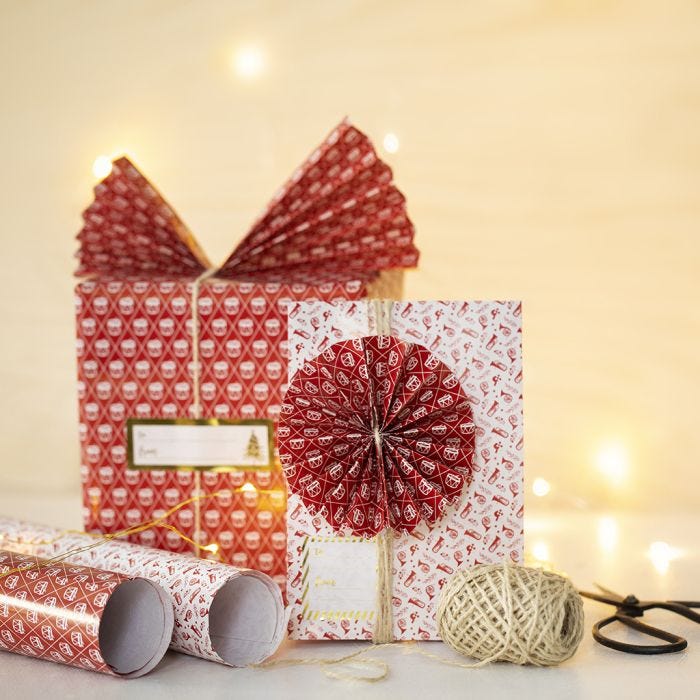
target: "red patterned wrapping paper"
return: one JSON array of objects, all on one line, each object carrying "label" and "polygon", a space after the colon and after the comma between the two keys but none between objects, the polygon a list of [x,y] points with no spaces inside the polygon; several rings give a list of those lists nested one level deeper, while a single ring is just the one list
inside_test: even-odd
[{"label": "red patterned wrapping paper", "polygon": [[[156,517],[191,496],[196,485],[192,471],[127,470],[126,419],[190,417],[193,403],[192,338],[188,328],[192,281],[85,281],[77,286],[79,410],[85,530],[115,532]],[[221,418],[277,418],[286,376],[287,340],[286,309],[294,313],[296,301],[307,299],[355,299],[367,292],[364,283],[331,283],[321,286],[241,283],[207,280],[199,291],[200,353],[201,370],[200,399],[203,416]],[[222,494],[201,503],[200,524],[196,529],[194,504],[180,510],[169,520],[191,539],[198,529],[201,544],[216,542],[224,559],[233,565],[258,569],[284,583],[286,566],[286,488],[280,468],[269,470],[233,471],[229,473],[204,472],[200,481],[205,492]],[[177,552],[189,551],[190,546],[172,531],[146,530],[133,538],[140,543]],[[234,493],[247,482],[257,489]]]},{"label": "red patterned wrapping paper", "polygon": [[[522,562],[523,540],[523,450],[521,338],[521,308],[518,302],[396,302],[391,305],[390,334],[401,341],[421,346],[451,370],[470,404],[474,430],[474,449],[469,477],[457,503],[445,505],[442,515],[431,521],[393,523],[412,531],[394,534],[393,551],[393,636],[399,640],[438,639],[435,615],[440,590],[456,569],[505,559]],[[290,491],[288,507],[288,549],[289,563],[287,592],[290,608],[289,635],[296,639],[371,639],[374,621],[376,550],[373,540],[362,539],[336,518],[332,527],[323,515],[312,514],[304,503],[313,493],[302,496]],[[377,333],[377,305],[370,302],[331,305],[319,302],[303,304],[295,318],[290,320],[290,333],[309,327],[315,331],[293,348],[289,366],[290,378],[304,374],[304,365],[326,351],[333,353],[337,343]],[[313,479],[308,479],[296,488],[314,489]],[[349,577],[346,562],[350,558],[357,560]],[[323,478],[332,478],[332,463]]]},{"label": "red patterned wrapping paper", "polygon": [[[124,158],[115,161],[111,174],[95,188],[95,200],[84,213],[84,226],[79,235],[79,274],[91,276],[76,287],[78,374],[82,479],[85,530],[115,532],[159,515],[191,496],[198,487],[193,471],[142,471],[127,469],[126,421],[130,418],[193,418],[196,404],[204,418],[277,418],[286,380],[289,348],[308,332],[302,329],[288,340],[286,314],[295,315],[298,302],[310,300],[353,300],[376,294],[401,295],[401,268],[415,265],[418,257],[403,197],[393,183],[390,168],[378,158],[367,136],[343,121],[293,175],[226,262],[215,272],[185,225],[153,186]],[[278,463],[273,469],[224,472],[203,471],[200,487],[205,493],[221,492],[217,497],[178,511],[169,522],[202,545],[216,543],[225,560],[237,566],[260,569],[284,586],[286,568],[285,485]],[[148,530],[133,538],[143,544],[180,552],[189,547],[175,532]],[[196,283],[198,300],[194,319],[191,305]],[[195,364],[194,325],[196,321],[198,360]],[[216,277],[194,283],[206,271]],[[256,487],[240,493],[244,483]]]},{"label": "red patterned wrapping paper", "polygon": [[[0,649],[75,667],[129,678],[143,675],[156,666],[167,649],[173,625],[173,614],[169,598],[159,586],[130,576],[64,562],[53,563],[29,554],[0,550]],[[139,590],[125,592],[124,585],[135,585]],[[125,618],[130,630],[122,624]],[[148,629],[142,627],[147,621]]]},{"label": "red patterned wrapping paper", "polygon": [[[284,609],[280,588],[267,576],[257,571],[238,569],[232,566],[181,554],[175,554],[118,540],[106,541],[85,551],[75,551],[95,543],[95,538],[84,534],[68,534],[47,526],[0,517],[0,546],[38,556],[49,557],[75,552],[66,557],[66,562],[113,571],[116,579],[139,576],[158,584],[170,594],[174,610],[175,624],[170,645],[174,650],[228,665],[241,666],[261,662],[275,651],[286,634]],[[244,605],[250,595],[251,605]]]}]

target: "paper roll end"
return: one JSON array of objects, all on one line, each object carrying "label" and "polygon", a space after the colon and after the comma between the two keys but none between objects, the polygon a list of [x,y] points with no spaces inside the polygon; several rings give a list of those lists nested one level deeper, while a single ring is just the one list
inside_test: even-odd
[{"label": "paper roll end", "polygon": [[245,571],[227,581],[216,594],[210,608],[209,617],[210,638],[212,647],[224,663],[237,667],[241,667],[262,662],[275,652],[286,633],[283,603],[279,587],[267,575],[254,571]]},{"label": "paper roll end", "polygon": [[143,578],[135,578],[123,582],[114,590],[105,607],[100,621],[99,634],[99,644],[102,657],[116,675],[128,678],[134,678],[146,674],[159,663],[167,650],[172,636],[174,617],[172,602],[167,593],[157,584]]}]

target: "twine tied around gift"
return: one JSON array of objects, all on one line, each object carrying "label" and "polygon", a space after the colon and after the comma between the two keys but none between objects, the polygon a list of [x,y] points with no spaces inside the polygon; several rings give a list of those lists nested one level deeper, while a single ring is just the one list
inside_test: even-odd
[{"label": "twine tied around gift", "polygon": [[[193,384],[192,417],[199,420],[202,416],[201,395],[200,387],[201,379],[201,372],[199,354],[199,335],[200,327],[198,315],[198,305],[200,288],[202,283],[217,273],[218,268],[209,268],[197,277],[192,283],[191,306],[190,304],[192,332],[192,348]],[[194,529],[193,533],[194,547],[194,554],[199,555],[201,547],[199,543],[201,538],[201,514],[200,499],[195,499],[194,504]],[[201,495],[201,473],[199,469],[194,469],[193,479],[194,483],[194,494]]]},{"label": "twine tied around gift", "polygon": [[[393,614],[392,610],[393,588],[393,532],[389,526],[376,535],[377,557],[377,589],[376,618],[373,630],[372,643],[379,645],[393,642]],[[394,303],[390,300],[374,299],[373,304],[375,333],[379,336],[391,336],[391,316]],[[378,464],[382,464],[382,437],[378,414],[375,406],[372,406],[372,427]]]}]

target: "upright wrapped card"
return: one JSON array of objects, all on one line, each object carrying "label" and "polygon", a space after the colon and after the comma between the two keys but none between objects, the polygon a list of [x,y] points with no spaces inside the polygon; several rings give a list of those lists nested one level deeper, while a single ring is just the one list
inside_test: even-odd
[{"label": "upright wrapped card", "polygon": [[195,495],[200,497],[168,519],[169,528],[147,530],[132,539],[176,552],[192,547],[200,555],[204,546],[235,566],[260,569],[284,585],[286,567],[285,484],[276,456],[274,429],[286,380],[289,348],[304,340],[308,330],[299,328],[288,337],[287,318],[297,316],[300,301],[356,300],[366,296],[401,294],[402,268],[415,265],[418,256],[404,198],[393,184],[390,168],[378,158],[368,138],[344,121],[294,174],[225,263],[213,268],[187,228],[157,191],[125,157],[114,162],[111,173],[95,187],[95,199],[84,213],[84,225],[79,235],[80,282],[76,289],[80,435],[85,529],[112,533],[164,514],[170,508]]},{"label": "upright wrapped card", "polygon": [[436,611],[441,588],[457,569],[483,563],[523,561],[523,435],[520,304],[512,301],[418,302],[355,301],[332,304],[318,301],[301,304],[289,327],[292,335],[307,328],[313,331],[291,349],[290,382],[282,407],[279,431],[281,461],[289,484],[288,527],[290,634],[295,639],[437,639]]}]

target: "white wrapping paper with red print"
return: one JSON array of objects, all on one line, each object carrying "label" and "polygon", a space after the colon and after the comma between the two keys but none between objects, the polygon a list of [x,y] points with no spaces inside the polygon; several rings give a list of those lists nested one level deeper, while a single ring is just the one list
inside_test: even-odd
[{"label": "white wrapping paper with red print", "polygon": [[187,555],[171,553],[118,540],[104,541],[94,548],[95,538],[85,534],[63,532],[53,527],[0,517],[0,547],[45,558],[69,554],[64,561],[110,571],[115,579],[126,577],[141,577],[160,585],[171,596],[175,619],[170,646],[174,650],[213,661],[238,666],[261,662],[275,651],[286,634],[284,608],[280,589],[268,576],[257,571],[240,569],[224,564]]},{"label": "white wrapping paper with red print", "polygon": [[142,579],[64,562],[50,562],[35,556],[0,549],[0,649],[79,668],[125,677],[139,677],[155,667],[167,649],[173,626],[173,613],[169,597],[159,586]]},{"label": "white wrapping paper with red print", "polygon": [[[182,508],[169,522],[202,545],[215,542],[227,563],[264,570],[283,586],[286,579],[285,483],[279,468],[203,473],[199,486],[192,471],[127,469],[127,419],[217,418],[222,419],[276,419],[287,376],[288,339],[287,319],[303,300],[360,299],[418,261],[404,198],[394,184],[391,171],[378,157],[369,139],[347,122],[342,122],[295,172],[224,264],[215,271],[183,222],[147,179],[125,157],[114,161],[111,173],[95,187],[95,199],[84,213],[80,241],[78,274],[91,277],[77,285],[76,298],[81,461],[85,530],[114,532],[155,517],[191,496],[198,487],[207,493],[223,492],[200,507]],[[175,532],[146,530],[134,538],[139,543],[179,552],[189,547]],[[199,284],[195,309],[191,310],[195,279],[207,270],[214,275]],[[238,493],[245,483],[256,488]]]},{"label": "white wrapping paper with red print", "polygon": [[[395,517],[365,507],[380,500],[373,493],[364,505],[364,516],[377,519],[374,526],[358,529],[346,501],[338,517],[336,492],[327,489],[326,509],[320,512],[313,504],[313,478],[290,486],[287,521],[289,566],[287,592],[290,609],[289,633],[293,639],[359,639],[372,637],[376,596],[377,549],[371,535],[388,523],[393,531],[393,635],[397,640],[438,639],[435,615],[441,588],[457,569],[502,560],[523,561],[523,431],[521,347],[521,305],[517,302],[467,301],[463,302],[393,302],[389,322],[391,336],[423,358],[435,358],[460,385],[453,398],[458,403],[464,395],[469,406],[458,422],[465,427],[460,439],[449,442],[449,433],[438,438],[437,445],[452,444],[465,451],[457,469],[448,469],[451,460],[435,453],[430,463],[462,478],[450,491],[443,479],[431,475],[432,487],[414,482],[409,490],[414,494],[425,492],[412,513],[399,506]],[[290,335],[304,329],[313,331],[293,346],[289,364],[290,386],[314,365],[315,358],[342,342],[374,335],[377,329],[375,303],[365,301],[333,304],[314,302],[303,304],[290,324]],[[333,460],[326,460],[319,473],[332,481]],[[368,437],[355,425],[357,446]],[[370,353],[368,365],[383,361],[381,355]],[[397,404],[393,391],[383,405]],[[395,490],[388,500],[400,501]],[[377,373],[386,378],[386,367]],[[430,400],[439,401],[439,391]]]}]

